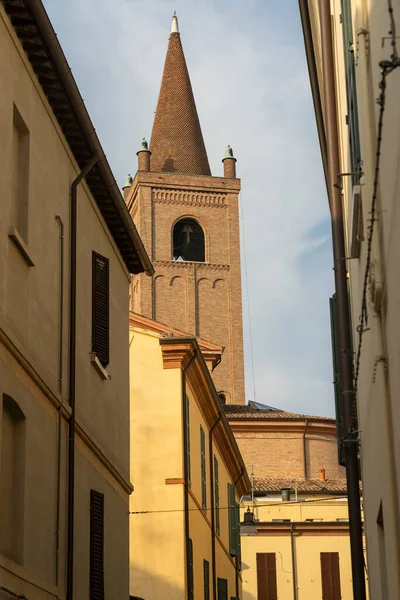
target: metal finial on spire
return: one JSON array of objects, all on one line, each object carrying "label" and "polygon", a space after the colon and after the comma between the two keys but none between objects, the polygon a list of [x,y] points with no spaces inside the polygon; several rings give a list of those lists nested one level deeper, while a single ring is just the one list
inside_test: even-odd
[{"label": "metal finial on spire", "polygon": [[148,151],[148,144],[145,138],[143,138],[141,144],[139,152],[140,151]]},{"label": "metal finial on spire", "polygon": [[230,145],[228,145],[225,152],[225,158],[234,158],[233,151],[233,150]]},{"label": "metal finial on spire", "polygon": [[176,11],[174,11],[174,14],[172,19],[171,32],[169,33],[179,33],[178,20],[176,15]]},{"label": "metal finial on spire", "polygon": [[128,174],[128,176],[126,177],[125,186],[123,187],[130,187],[132,184],[133,180],[130,174]]}]

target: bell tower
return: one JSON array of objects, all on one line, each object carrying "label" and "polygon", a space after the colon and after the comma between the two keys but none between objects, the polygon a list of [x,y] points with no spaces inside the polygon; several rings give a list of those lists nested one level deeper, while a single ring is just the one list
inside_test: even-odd
[{"label": "bell tower", "polygon": [[125,200],[155,269],[153,279],[140,275],[133,278],[131,294],[131,308],[136,312],[224,347],[223,359],[212,374],[217,390],[226,403],[245,403],[240,258],[240,244],[238,202],[241,181],[236,178],[236,160],[229,145],[223,163],[224,177],[212,176],[179,33],[177,17],[173,16],[169,42],[149,149],[144,139],[138,152],[138,169],[134,179],[128,178],[124,191]]}]

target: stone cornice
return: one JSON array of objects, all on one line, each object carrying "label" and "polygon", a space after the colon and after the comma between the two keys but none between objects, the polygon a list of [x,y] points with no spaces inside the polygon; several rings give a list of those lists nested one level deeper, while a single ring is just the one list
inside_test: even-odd
[{"label": "stone cornice", "polygon": [[[191,268],[195,266],[197,270],[210,271],[230,271],[230,265],[222,264],[218,264],[198,262],[183,261],[161,260],[153,260],[153,266],[158,267],[171,267],[175,269],[181,269],[185,270]],[[156,268],[156,275],[158,274]]]},{"label": "stone cornice", "polygon": [[163,188],[153,188],[152,193],[152,198],[155,203],[180,205],[209,207],[216,208],[227,208],[227,193],[208,193],[203,191],[191,190],[187,191],[183,190]]},{"label": "stone cornice", "polygon": [[336,522],[320,521],[318,522],[261,522],[257,523],[257,531],[258,535],[271,537],[280,536],[290,536],[292,529],[294,536],[319,536],[324,535],[349,536],[349,522]]},{"label": "stone cornice", "polygon": [[[274,419],[274,420],[231,420],[228,419],[232,430],[235,434],[240,433],[276,433],[278,432],[303,434],[305,429],[305,421],[295,421]],[[318,421],[312,422],[308,421],[306,433],[308,437],[313,434],[323,434],[336,439],[336,424]]]}]

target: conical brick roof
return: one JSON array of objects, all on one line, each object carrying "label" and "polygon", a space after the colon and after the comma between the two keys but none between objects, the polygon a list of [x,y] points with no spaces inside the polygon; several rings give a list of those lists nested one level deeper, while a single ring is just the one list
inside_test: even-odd
[{"label": "conical brick roof", "polygon": [[177,29],[176,17],[174,17],[172,31],[170,35],[158,103],[154,121],[150,144],[151,156],[151,171],[173,172],[186,174],[211,175],[209,164],[196,107],[188,71],[179,33]]}]

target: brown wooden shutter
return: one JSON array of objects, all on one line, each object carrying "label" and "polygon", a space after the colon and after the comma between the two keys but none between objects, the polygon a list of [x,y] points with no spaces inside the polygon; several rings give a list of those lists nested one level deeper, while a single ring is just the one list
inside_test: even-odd
[{"label": "brown wooden shutter", "polygon": [[204,586],[204,600],[210,600],[210,587],[209,566],[209,562],[206,560],[204,560],[203,563]]},{"label": "brown wooden shutter", "polygon": [[193,544],[192,539],[188,538],[187,550],[188,556],[188,600],[194,600],[194,579],[193,556]]},{"label": "brown wooden shutter", "polygon": [[90,497],[90,588],[90,600],[104,600],[104,495],[94,490],[91,490]]},{"label": "brown wooden shutter", "polygon": [[330,553],[328,552],[321,552],[320,556],[321,562],[322,595],[322,600],[340,600],[341,598],[340,578],[339,559],[339,553],[335,552]]},{"label": "brown wooden shutter", "polygon": [[109,362],[109,260],[93,251],[92,258],[92,352],[94,352],[103,366],[106,367]]},{"label": "brown wooden shutter", "polygon": [[277,589],[276,566],[276,560],[275,553],[257,553],[256,556],[257,578],[257,600],[277,600]]}]

